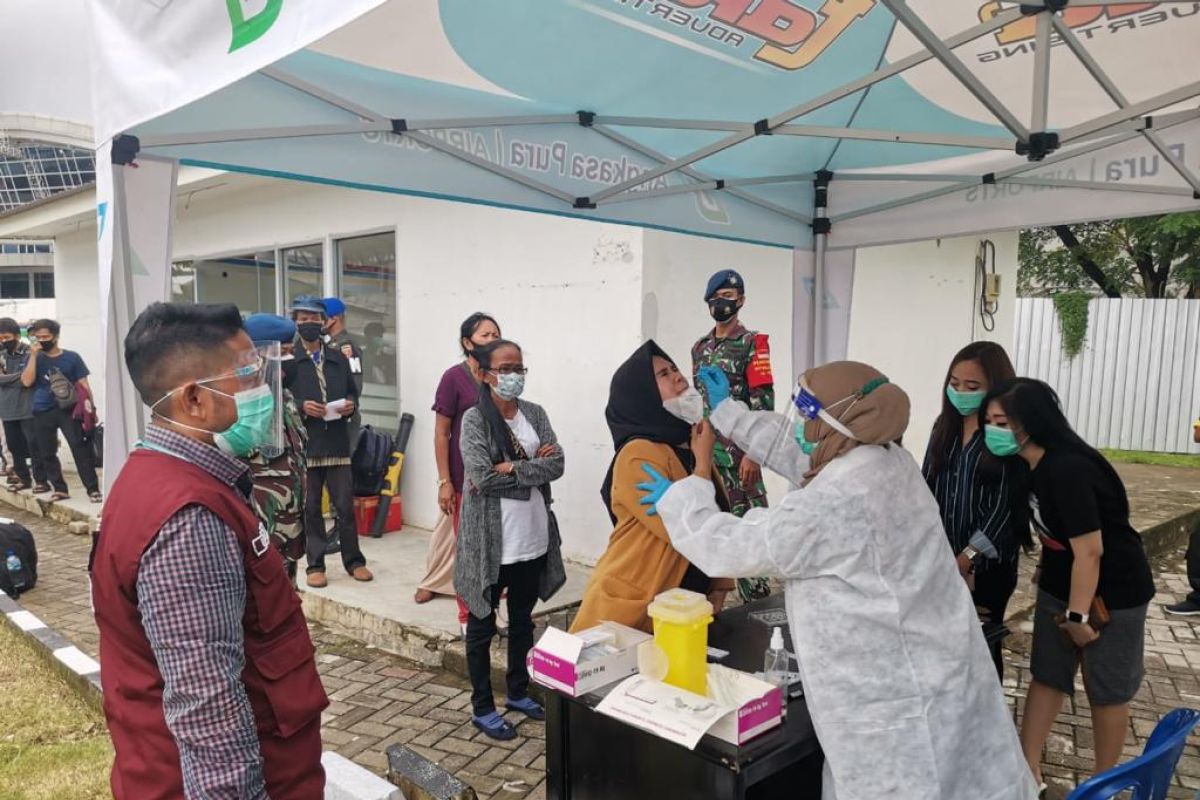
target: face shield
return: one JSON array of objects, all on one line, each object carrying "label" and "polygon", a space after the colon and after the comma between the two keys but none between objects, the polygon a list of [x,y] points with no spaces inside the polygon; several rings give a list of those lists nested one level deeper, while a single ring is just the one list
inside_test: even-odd
[{"label": "face shield", "polygon": [[849,395],[835,402],[825,405],[815,396],[807,385],[802,374],[798,380],[791,395],[791,401],[784,413],[785,424],[779,428],[776,436],[770,447],[768,461],[786,449],[803,449],[806,455],[811,455],[818,442],[804,437],[805,427],[809,421],[820,420],[837,432],[850,439],[857,440],[857,436],[838,418],[852,408],[862,395],[858,394]]},{"label": "face shield", "polygon": [[[283,425],[282,374],[282,357],[280,341],[256,343],[257,354],[262,361],[262,389],[254,389],[263,398],[270,397],[269,401],[264,399],[259,401],[264,409],[270,405],[270,414],[263,413],[264,418],[260,424],[256,426],[257,440],[253,448],[268,460],[276,458],[284,452],[285,437]],[[239,403],[239,418],[242,409]]]}]

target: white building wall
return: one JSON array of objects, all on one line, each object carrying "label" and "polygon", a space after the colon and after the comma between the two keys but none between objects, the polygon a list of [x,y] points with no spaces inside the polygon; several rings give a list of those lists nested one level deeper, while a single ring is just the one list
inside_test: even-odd
[{"label": "white building wall", "polygon": [[850,326],[849,358],[875,365],[910,394],[913,410],[905,444],[921,461],[934,420],[940,412],[942,384],[952,356],[971,341],[984,339],[999,342],[1016,362],[1013,341],[1018,233],[1008,232],[989,236],[996,247],[996,270],[1001,276],[1001,297],[993,333],[985,331],[975,310],[975,260],[978,238],[951,239],[865,249],[857,252]]},{"label": "white building wall", "polygon": [[[82,225],[75,231],[58,236],[55,240],[55,318],[61,323],[60,347],[78,352],[91,370],[100,370],[103,345],[103,337],[100,330],[99,285],[97,265],[96,230],[94,223]],[[104,381],[95,376],[89,383],[96,395],[98,407],[103,408]],[[70,452],[65,447],[60,450],[60,458],[65,458]]]}]

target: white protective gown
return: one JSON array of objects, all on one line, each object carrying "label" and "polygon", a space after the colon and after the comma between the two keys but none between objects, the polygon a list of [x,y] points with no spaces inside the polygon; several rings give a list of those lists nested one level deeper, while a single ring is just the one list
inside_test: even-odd
[{"label": "white protective gown", "polygon": [[[1033,800],[1037,792],[986,646],[973,603],[946,541],[937,506],[912,456],[901,447],[861,446],[828,464],[804,489],[792,491],[773,509],[753,509],[741,519],[717,510],[712,482],[693,477],[674,484],[656,506],[678,551],[707,574],[772,576],[786,579],[786,606],[809,711],[826,758],[823,797],[828,800]],[[769,447],[786,423],[782,415],[749,411],[740,403],[726,400],[711,417],[714,424],[754,459],[799,485],[809,460],[796,448],[781,448],[768,460]]]}]

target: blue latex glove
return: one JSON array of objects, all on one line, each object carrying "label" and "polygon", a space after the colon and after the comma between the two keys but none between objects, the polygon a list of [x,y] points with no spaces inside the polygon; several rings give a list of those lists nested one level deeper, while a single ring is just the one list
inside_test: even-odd
[{"label": "blue latex glove", "polygon": [[638,484],[636,488],[646,493],[639,502],[642,506],[649,506],[646,512],[648,516],[657,516],[657,504],[672,485],[672,482],[648,464],[643,464],[643,471],[649,476],[649,480]]},{"label": "blue latex glove", "polygon": [[711,409],[716,409],[722,402],[730,397],[731,390],[728,378],[722,370],[714,366],[702,366],[698,372],[698,378],[705,390]]}]

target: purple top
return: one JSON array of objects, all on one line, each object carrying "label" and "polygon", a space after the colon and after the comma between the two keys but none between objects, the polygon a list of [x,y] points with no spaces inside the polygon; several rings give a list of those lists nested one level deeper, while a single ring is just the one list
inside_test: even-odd
[{"label": "purple top", "polygon": [[460,363],[445,371],[437,388],[432,410],[438,414],[450,418],[452,422],[450,445],[450,472],[451,482],[457,492],[461,494],[464,481],[464,467],[459,443],[462,418],[465,412],[477,403],[479,396],[479,388],[465,363]]}]

